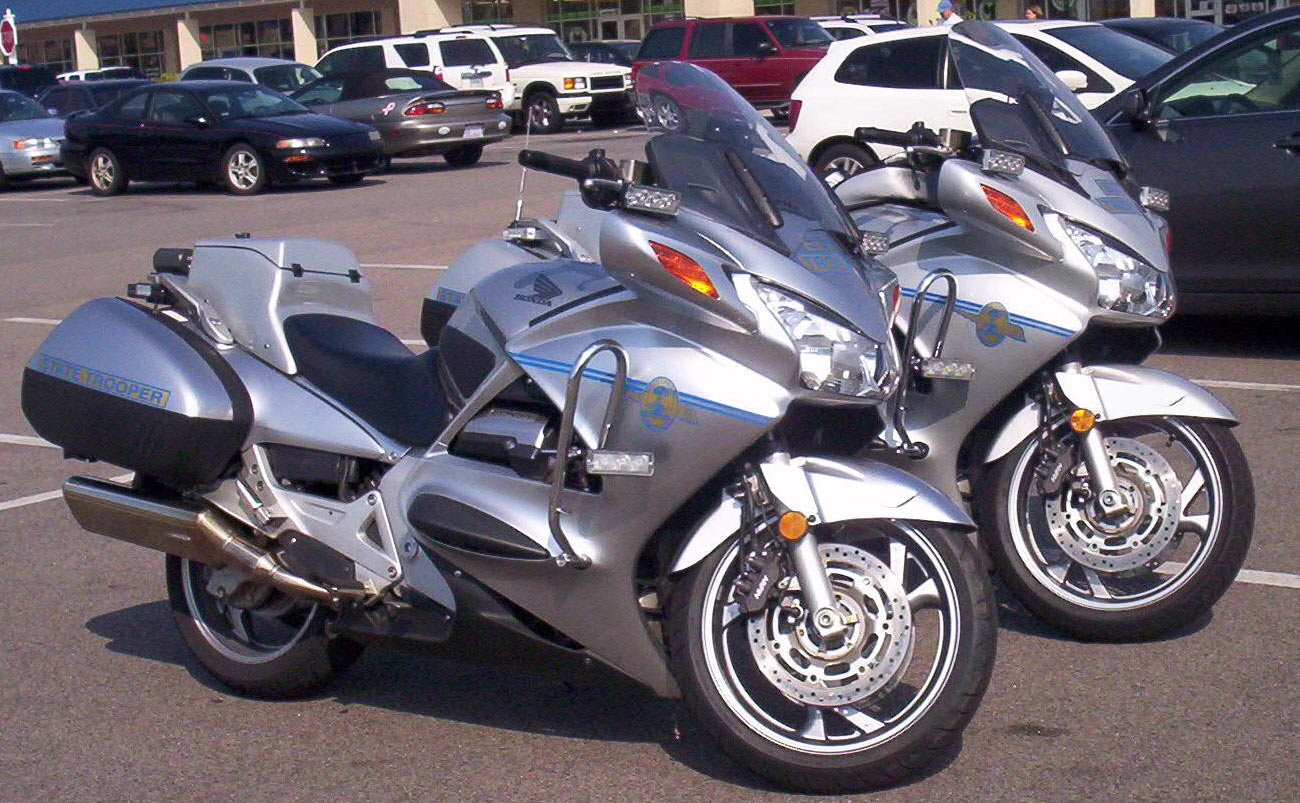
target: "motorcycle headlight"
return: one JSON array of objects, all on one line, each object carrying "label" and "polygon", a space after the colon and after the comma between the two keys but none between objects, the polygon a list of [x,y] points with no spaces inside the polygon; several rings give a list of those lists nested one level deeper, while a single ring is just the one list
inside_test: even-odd
[{"label": "motorcycle headlight", "polygon": [[780,323],[793,342],[799,357],[799,373],[801,384],[811,390],[865,398],[884,398],[892,389],[896,372],[886,348],[847,327],[835,322],[813,304],[769,285],[759,285],[757,291],[760,298]]},{"label": "motorcycle headlight", "polygon": [[1167,319],[1173,312],[1174,307],[1171,283],[1165,274],[1121,247],[1114,241],[1098,232],[1068,220],[1063,220],[1063,226],[1068,236],[1080,250],[1096,272],[1098,279],[1098,305],[1103,308],[1124,313]]},{"label": "motorcycle headlight", "polygon": [[326,143],[324,139],[315,137],[303,138],[283,139],[276,142],[275,147],[278,149],[296,149],[325,147]]}]

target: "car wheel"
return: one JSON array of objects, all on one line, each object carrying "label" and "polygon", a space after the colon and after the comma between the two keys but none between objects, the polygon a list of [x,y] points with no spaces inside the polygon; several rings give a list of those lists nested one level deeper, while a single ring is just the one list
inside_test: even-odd
[{"label": "car wheel", "polygon": [[480,160],[485,146],[481,145],[474,145],[464,146],[451,150],[444,154],[445,161],[452,167],[467,167],[476,163]]},{"label": "car wheel", "polygon": [[524,109],[526,117],[526,125],[530,127],[532,131],[542,134],[550,134],[557,133],[563,129],[564,120],[559,108],[557,99],[552,93],[545,91],[538,91],[528,96],[525,100]]},{"label": "car wheel", "polygon": [[[684,128],[684,122],[679,104],[671,98],[663,95],[658,95],[653,100],[653,117],[663,129],[669,132],[676,132]],[[647,120],[648,126],[653,121]]]},{"label": "car wheel", "polygon": [[266,187],[267,181],[266,171],[262,157],[253,147],[244,143],[239,143],[228,149],[221,161],[220,170],[220,179],[228,192],[238,195],[251,195],[259,193]]},{"label": "car wheel", "polygon": [[827,148],[818,156],[813,165],[814,173],[823,178],[837,172],[846,179],[875,165],[878,161],[872,153],[863,147],[849,143],[838,143]]},{"label": "car wheel", "polygon": [[119,160],[113,152],[106,148],[96,148],[90,155],[87,161],[87,175],[92,192],[99,196],[108,196],[118,194],[125,190],[128,182]]},{"label": "car wheel", "polygon": [[350,186],[358,184],[365,178],[365,174],[360,173],[356,174],[350,174],[330,176],[327,178],[331,183],[337,186]]}]

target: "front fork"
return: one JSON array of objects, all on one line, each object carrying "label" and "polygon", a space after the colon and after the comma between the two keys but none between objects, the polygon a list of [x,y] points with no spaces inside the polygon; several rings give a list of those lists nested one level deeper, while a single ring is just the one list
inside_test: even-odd
[{"label": "front fork", "polygon": [[[1079,435],[1082,457],[1088,472],[1089,482],[1101,511],[1106,514],[1113,514],[1123,511],[1126,507],[1123,496],[1120,492],[1114,470],[1106,450],[1104,435],[1096,425],[1096,411],[1075,410],[1071,406],[1071,427]],[[1087,413],[1087,430],[1074,426],[1074,413]],[[1044,422],[1050,417],[1047,413],[1053,395],[1049,392],[1044,392]],[[1064,365],[1064,371],[1079,372],[1082,366],[1075,361]],[[1051,384],[1049,379],[1044,385]]]}]

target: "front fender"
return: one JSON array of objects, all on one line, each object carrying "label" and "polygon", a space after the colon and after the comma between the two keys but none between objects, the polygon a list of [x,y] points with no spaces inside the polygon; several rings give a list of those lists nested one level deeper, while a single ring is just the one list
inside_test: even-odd
[{"label": "front fender", "polygon": [[[1075,371],[1062,371],[1055,374],[1058,387],[1072,405],[1093,411],[1101,421],[1150,416],[1210,419],[1235,424],[1239,421],[1232,412],[1209,391],[1189,380],[1166,371],[1139,366],[1120,364],[1098,364]],[[985,457],[985,462],[994,462],[1009,453],[1038,428],[1038,409],[1032,402],[1013,415],[996,435]]]},{"label": "front fender", "polygon": [[[889,519],[936,523],[964,530],[973,530],[975,525],[963,509],[934,487],[898,468],[869,460],[845,460],[814,457],[784,458],[778,455],[763,463],[761,469],[771,491],[785,507],[816,517],[818,524],[854,520]],[[738,500],[724,493],[718,505],[705,516],[683,542],[672,565],[671,573],[680,572],[695,565],[740,529],[741,507]]]}]

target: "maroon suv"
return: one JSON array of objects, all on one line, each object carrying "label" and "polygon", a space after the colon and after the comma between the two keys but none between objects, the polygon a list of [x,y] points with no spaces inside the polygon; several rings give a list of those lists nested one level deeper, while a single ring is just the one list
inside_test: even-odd
[{"label": "maroon suv", "polygon": [[823,56],[832,39],[820,25],[806,17],[781,16],[673,20],[656,24],[647,33],[632,68],[634,75],[644,64],[667,59],[679,59],[708,68],[732,86],[746,99],[758,108],[783,106],[788,103],[797,83]]}]

